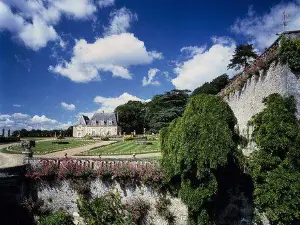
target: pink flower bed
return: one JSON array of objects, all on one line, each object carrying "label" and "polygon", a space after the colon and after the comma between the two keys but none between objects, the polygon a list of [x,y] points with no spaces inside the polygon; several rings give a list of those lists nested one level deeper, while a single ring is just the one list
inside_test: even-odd
[{"label": "pink flower bed", "polygon": [[118,163],[114,165],[105,163],[98,162],[93,169],[90,164],[82,164],[80,160],[65,159],[59,162],[59,163],[51,161],[41,161],[41,163],[35,166],[31,166],[28,170],[26,176],[28,178],[37,180],[38,179],[44,180],[49,179],[62,179],[85,178],[94,178],[99,177],[104,180],[107,179],[120,181],[133,182],[141,182],[148,185],[157,184],[161,184],[164,179],[164,175],[162,171],[158,165],[152,164],[125,163]]}]

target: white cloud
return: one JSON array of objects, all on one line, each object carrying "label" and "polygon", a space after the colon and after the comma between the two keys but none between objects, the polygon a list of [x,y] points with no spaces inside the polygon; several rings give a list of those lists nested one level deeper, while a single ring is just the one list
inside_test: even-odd
[{"label": "white cloud", "polygon": [[106,7],[114,5],[115,0],[98,0],[98,4],[100,8]]},{"label": "white cloud", "polygon": [[152,62],[156,58],[149,52],[147,50],[143,42],[138,39],[131,33],[121,33],[123,34],[107,36],[103,38],[99,38],[93,43],[87,43],[87,41],[83,39],[77,41],[73,49],[73,55],[70,62],[65,61],[55,66],[50,66],[49,71],[57,73],[70,79],[75,82],[88,82],[100,79],[100,71],[111,72],[113,76],[120,77],[126,79],[131,79],[132,76],[128,68],[133,65],[148,64]]},{"label": "white cloud", "polygon": [[155,51],[151,51],[150,50],[149,55],[155,59],[156,59],[160,60],[164,58],[162,53],[160,52]]},{"label": "white cloud", "polygon": [[102,107],[97,110],[101,112],[103,111],[106,112],[113,112],[116,107],[120,105],[124,104],[131,100],[136,101],[146,102],[150,100],[148,100],[142,99],[132,95],[125,92],[126,93],[124,93],[118,97],[107,97],[97,96],[94,98],[94,102],[100,104],[101,106]]},{"label": "white cloud", "polygon": [[64,102],[61,102],[61,104],[62,108],[63,108],[70,111],[75,110],[75,108],[76,108],[74,104],[68,104]]},{"label": "white cloud", "polygon": [[53,6],[54,6],[60,11],[63,13],[65,13],[70,16],[80,19],[82,19],[86,18],[90,16],[97,10],[96,6],[92,0],[75,0],[77,1],[71,0],[55,0],[57,1],[52,1]]},{"label": "white cloud", "polygon": [[44,21],[37,17],[33,17],[33,23],[31,24],[29,23],[25,25],[18,35],[19,38],[23,41],[26,46],[36,51],[46,46],[49,41],[54,41],[58,39],[59,39],[58,35],[52,26],[47,25]]},{"label": "white cloud", "polygon": [[177,77],[171,80],[174,86],[179,89],[188,89],[193,90],[201,85],[206,82],[210,81],[214,78],[226,72],[230,75],[234,73],[234,70],[227,71],[227,66],[236,46],[234,41],[228,38],[218,38],[214,37],[212,40],[214,44],[208,49],[204,51],[200,51],[191,58],[178,64],[174,71],[177,75]]},{"label": "white cloud", "polygon": [[[48,42],[57,41],[61,44],[63,44],[63,42],[53,27],[59,22],[60,18],[64,15],[72,19],[91,19],[93,14],[97,11],[97,6],[93,0],[15,0],[2,0],[0,3],[0,31],[7,30],[16,38],[29,48],[36,51],[46,46]],[[103,8],[105,5],[101,4]]]},{"label": "white cloud", "polygon": [[52,119],[49,118],[44,115],[40,116],[35,114],[32,118],[30,115],[21,113],[15,113],[10,115],[6,114],[0,114],[0,129],[4,128],[13,130],[24,129],[30,130],[33,129],[43,129],[41,130],[49,129],[47,130],[56,129],[65,129],[71,126],[71,122],[65,123],[61,123],[56,120]]},{"label": "white cloud", "polygon": [[262,15],[258,15],[253,9],[253,7],[249,7],[247,15],[243,18],[238,18],[232,26],[231,28],[233,32],[244,36],[248,38],[250,42],[254,44],[258,49],[262,50],[272,44],[278,37],[275,33],[281,33],[283,30],[283,12],[286,12],[289,16],[287,30],[299,30],[300,26],[300,0],[297,1],[283,2],[273,6],[268,13]]},{"label": "white cloud", "polygon": [[182,53],[186,53],[188,57],[193,57],[195,55],[200,54],[204,52],[206,48],[206,46],[201,47],[197,46],[186,46],[180,49],[182,50],[180,50]]},{"label": "white cloud", "polygon": [[148,72],[148,78],[144,76],[142,82],[142,86],[152,85],[156,86],[160,85],[160,82],[156,80],[155,79],[156,74],[160,71],[159,69],[155,68],[151,68]]},{"label": "white cloud", "polygon": [[109,27],[105,28],[105,34],[108,35],[125,33],[129,30],[130,26],[130,23],[136,20],[137,20],[137,15],[132,13],[131,12],[131,11],[124,7],[122,8],[114,11],[110,13]]},{"label": "white cloud", "polygon": [[21,105],[19,104],[13,104],[13,107],[21,107]]}]

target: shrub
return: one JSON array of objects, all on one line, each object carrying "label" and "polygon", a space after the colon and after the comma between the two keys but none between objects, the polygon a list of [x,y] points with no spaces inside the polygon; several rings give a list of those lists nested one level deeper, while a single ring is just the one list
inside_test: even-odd
[{"label": "shrub", "polygon": [[280,45],[279,53],[280,61],[284,64],[288,63],[288,64],[290,68],[293,72],[300,72],[300,40],[298,39],[287,38],[284,36],[283,35]]},{"label": "shrub", "polygon": [[90,135],[89,134],[86,138],[86,139],[91,140],[94,138]]},{"label": "shrub", "polygon": [[212,224],[216,222],[217,215],[220,210],[220,205],[226,205],[228,200],[225,196],[228,191],[237,187],[241,177],[240,163],[243,158],[241,152],[236,149],[240,139],[234,128],[237,122],[235,117],[229,105],[218,96],[206,95],[198,95],[191,98],[182,117],[173,121],[168,128],[161,131],[162,165],[169,181],[174,182],[179,186],[179,195],[188,208],[189,214],[189,222],[192,224]]},{"label": "shrub", "polygon": [[124,209],[123,205],[122,205],[120,197],[118,193],[116,194],[110,192],[100,197],[98,197],[89,202],[89,201],[81,197],[78,199],[77,204],[79,210],[79,214],[84,220],[87,225],[105,225],[120,224],[125,221],[126,221]]},{"label": "shrub", "polygon": [[138,198],[137,198],[126,204],[125,207],[126,211],[128,212],[131,219],[133,223],[138,225],[145,224],[146,222],[146,216],[147,216],[150,209],[150,204],[142,199]]},{"label": "shrub", "polygon": [[129,141],[134,139],[132,135],[128,135],[124,137],[124,139],[125,141]]},{"label": "shrub", "polygon": [[109,137],[107,136],[101,136],[101,140],[104,141],[109,141]]},{"label": "shrub", "polygon": [[154,139],[156,138],[152,135],[147,135],[147,140],[152,141],[156,140]]},{"label": "shrub", "polygon": [[171,204],[171,200],[164,197],[160,197],[155,206],[156,210],[157,210],[158,214],[166,220],[167,220],[170,225],[174,224],[175,220],[175,219],[174,215],[170,212],[169,207]]},{"label": "shrub", "polygon": [[254,182],[255,191],[254,196],[256,207],[259,213],[264,213],[271,222],[271,224],[285,225],[290,224],[295,224],[300,222],[300,191],[300,163],[299,159],[300,149],[300,130],[299,123],[295,115],[296,109],[294,98],[290,97],[285,98],[277,94],[272,94],[263,100],[265,107],[263,111],[254,116],[250,123],[254,128],[252,136],[259,150],[254,152],[250,163],[251,167],[251,172]]},{"label": "shrub", "polygon": [[66,139],[62,136],[60,135],[56,138],[60,140],[62,139]]},{"label": "shrub", "polygon": [[38,222],[38,225],[70,225],[74,225],[72,216],[68,215],[66,212],[60,211],[56,211],[58,212],[54,212],[49,215],[41,217]]},{"label": "shrub", "polygon": [[91,193],[90,184],[91,183],[87,181],[82,179],[76,180],[78,179],[74,180],[73,180],[72,184],[73,188],[77,191],[78,194],[83,196],[85,197],[89,197]]}]

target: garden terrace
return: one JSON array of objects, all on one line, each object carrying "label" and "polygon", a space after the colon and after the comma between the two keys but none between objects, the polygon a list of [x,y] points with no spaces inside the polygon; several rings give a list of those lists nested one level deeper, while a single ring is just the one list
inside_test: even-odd
[{"label": "garden terrace", "polygon": [[78,155],[94,156],[97,155],[122,155],[141,154],[159,152],[160,152],[159,141],[147,141],[147,143],[153,143],[151,144],[144,145],[138,143],[144,141],[138,141],[134,140],[132,141],[128,141],[113,143],[112,144],[101,147],[97,147],[89,150]]},{"label": "garden terrace", "polygon": [[[36,147],[33,147],[32,150],[35,155],[42,155],[50,153],[69,149],[95,143],[97,141],[91,140],[80,140],[72,139],[68,139],[66,140],[68,141],[64,140],[58,141],[60,140],[52,141],[54,140],[36,142]],[[24,149],[21,145],[14,145],[2,150],[6,153],[14,153],[18,154],[25,150]],[[58,142],[62,142],[64,144],[57,144]]]}]

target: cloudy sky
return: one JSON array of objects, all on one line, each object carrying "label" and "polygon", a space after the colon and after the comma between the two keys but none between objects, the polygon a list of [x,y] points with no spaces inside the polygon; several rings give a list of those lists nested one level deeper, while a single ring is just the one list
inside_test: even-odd
[{"label": "cloudy sky", "polygon": [[111,111],[117,106],[131,100],[148,101],[152,96],[174,88],[192,90],[226,72],[232,77],[235,71],[227,71],[226,67],[237,44],[252,43],[260,53],[277,38],[276,33],[282,32],[282,12],[289,14],[287,30],[300,30],[300,0],[290,1],[253,0],[209,1],[187,0],[75,0],[0,0],[0,127],[15,129],[47,129],[68,127],[76,121],[78,115],[82,113],[89,115],[96,111]]}]

